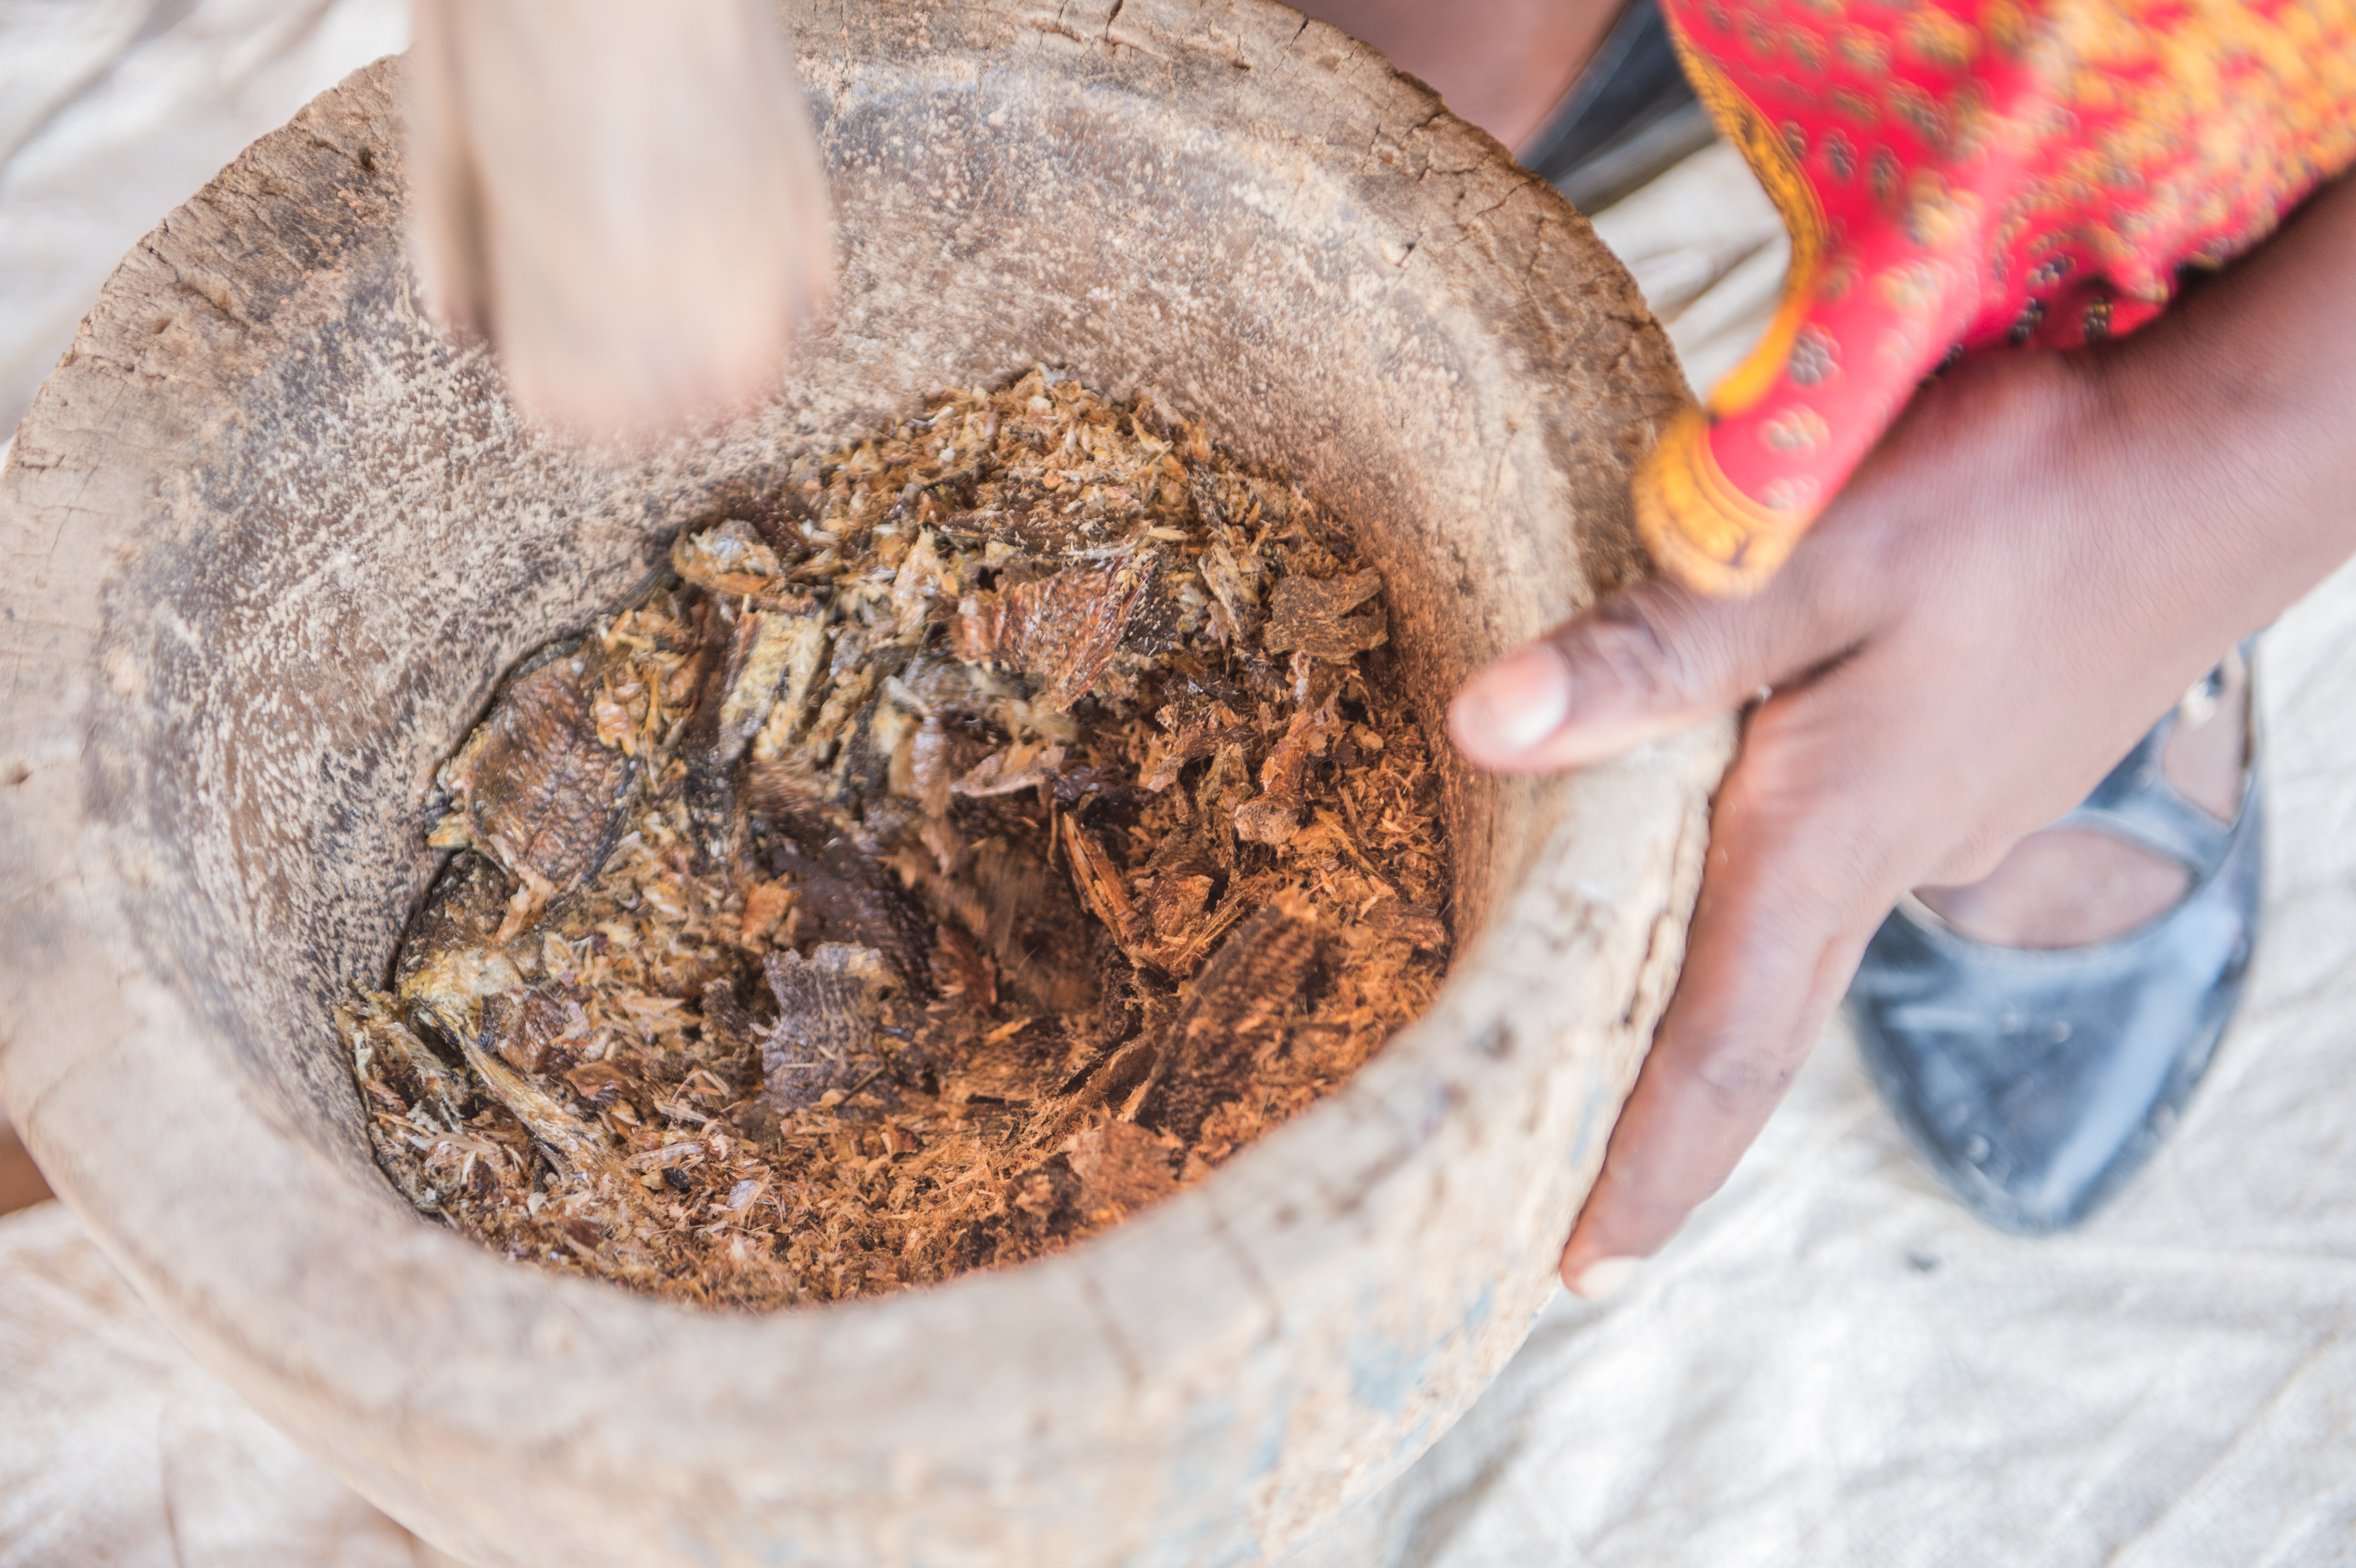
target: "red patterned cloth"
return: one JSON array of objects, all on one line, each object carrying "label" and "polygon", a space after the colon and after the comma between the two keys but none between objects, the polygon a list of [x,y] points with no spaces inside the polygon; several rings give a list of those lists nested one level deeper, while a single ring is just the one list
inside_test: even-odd
[{"label": "red patterned cloth", "polygon": [[1781,308],[1759,349],[1665,433],[1636,477],[1636,517],[1658,565],[1700,591],[1740,594],[1763,583],[1930,373],[1952,354],[2011,344],[2070,347],[2129,332],[2165,307],[2182,267],[2216,267],[2262,239],[2320,182],[2356,163],[2356,0],[1663,0],[1689,75],[1721,128],[1744,152],[1793,231],[1792,264]]}]

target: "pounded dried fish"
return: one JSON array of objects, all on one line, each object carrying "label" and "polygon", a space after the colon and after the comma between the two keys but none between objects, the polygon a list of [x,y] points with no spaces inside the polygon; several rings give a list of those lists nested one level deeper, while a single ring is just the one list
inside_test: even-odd
[{"label": "pounded dried fish", "polygon": [[1375,598],[1382,587],[1379,574],[1370,571],[1326,581],[1291,575],[1279,581],[1270,596],[1269,613],[1261,645],[1270,653],[1297,650],[1316,657],[1338,662],[1383,645],[1387,639],[1387,621],[1380,604],[1372,604],[1357,615],[1347,613]]},{"label": "pounded dried fish", "polygon": [[380,1159],[413,1205],[514,1256],[698,1304],[753,1307],[869,1294],[1036,1256],[1160,1200],[1331,1089],[1429,1000],[1445,959],[1447,871],[1437,784],[1421,733],[1386,671],[1379,579],[1297,489],[1215,453],[1200,427],[1041,370],[995,391],[950,394],[886,433],[790,466],[782,490],[681,529],[669,581],[520,666],[441,777],[435,843],[458,850],[405,935],[391,987],[338,1008]]},{"label": "pounded dried fish", "polygon": [[429,1124],[443,1131],[455,1131],[464,1125],[463,1105],[467,1093],[463,1081],[409,1029],[385,997],[363,997],[335,1009],[335,1022],[354,1051],[362,1083],[384,1088],[389,1106],[412,1116],[422,1111]]}]

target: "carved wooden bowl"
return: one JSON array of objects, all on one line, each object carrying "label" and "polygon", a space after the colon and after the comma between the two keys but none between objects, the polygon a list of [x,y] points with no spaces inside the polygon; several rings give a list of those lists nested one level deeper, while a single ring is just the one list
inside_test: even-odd
[{"label": "carved wooden bowl", "polygon": [[1268,1561],[1405,1466],[1460,1413],[1521,1341],[1676,970],[1727,730],[1710,729],[1564,781],[1449,776],[1459,958],[1440,1003],[1345,1088],[1179,1198],[1050,1261],[871,1302],[764,1316],[700,1315],[508,1262],[412,1214],[374,1167],[327,1007],[354,981],[376,982],[434,869],[417,820],[425,784],[507,665],[637,582],[680,521],[776,482],[787,458],[917,407],[924,392],[1053,363],[1121,395],[1150,386],[1242,454],[1282,464],[1353,528],[1387,581],[1395,644],[1429,718],[1471,669],[1640,569],[1624,500],[1628,468],[1686,394],[1670,350],[1629,279],[1566,203],[1365,48],[1261,0],[801,4],[794,16],[841,226],[836,319],[773,406],[720,437],[616,470],[522,429],[487,357],[450,347],[420,321],[403,257],[396,60],[366,69],[252,149],[129,255],[23,425],[0,485],[0,1091],[55,1186],[181,1338],[271,1418],[421,1535],[473,1563],[1171,1564]]}]

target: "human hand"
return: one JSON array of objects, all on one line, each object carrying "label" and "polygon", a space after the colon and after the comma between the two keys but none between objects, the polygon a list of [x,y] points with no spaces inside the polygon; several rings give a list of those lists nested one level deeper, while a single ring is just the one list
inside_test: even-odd
[{"label": "human hand", "polygon": [[767,0],[416,0],[408,101],[412,247],[429,307],[444,323],[494,343],[516,403],[540,421],[589,434],[647,437],[722,415],[776,387],[790,342],[824,303],[832,270],[827,186],[807,125],[788,42]]},{"label": "human hand", "polygon": [[1767,586],[1752,599],[1708,599],[1661,580],[1622,592],[1474,677],[1451,710],[1456,744],[1478,766],[1546,772],[1601,759],[1752,699],[1740,755],[1718,795],[1707,867],[1679,984],[1562,1260],[1564,1280],[1583,1295],[1608,1291],[1724,1181],[1803,1062],[1881,918],[1909,887],[1976,880],[2020,837],[2074,805],[2194,679],[2346,557],[2356,538],[2356,459],[2344,430],[2356,403],[2356,322],[2343,305],[2356,275],[2356,187],[2319,195],[2302,219],[2246,262],[2128,341],[2090,353],[1990,355],[1924,392]]}]

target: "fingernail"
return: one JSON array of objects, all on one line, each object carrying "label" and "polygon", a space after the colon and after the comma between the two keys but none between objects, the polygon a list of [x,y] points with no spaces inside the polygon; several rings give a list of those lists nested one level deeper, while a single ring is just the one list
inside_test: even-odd
[{"label": "fingernail", "polygon": [[1579,1275],[1572,1286],[1573,1292],[1584,1299],[1597,1300],[1609,1296],[1622,1286],[1634,1273],[1642,1260],[1628,1255],[1601,1259],[1588,1265]]},{"label": "fingernail", "polygon": [[1571,695],[1569,673],[1560,654],[1548,645],[1539,644],[1522,648],[1477,674],[1461,691],[1453,706],[1460,735],[1478,748],[1502,753],[1523,753],[1557,732],[1569,717]]}]

